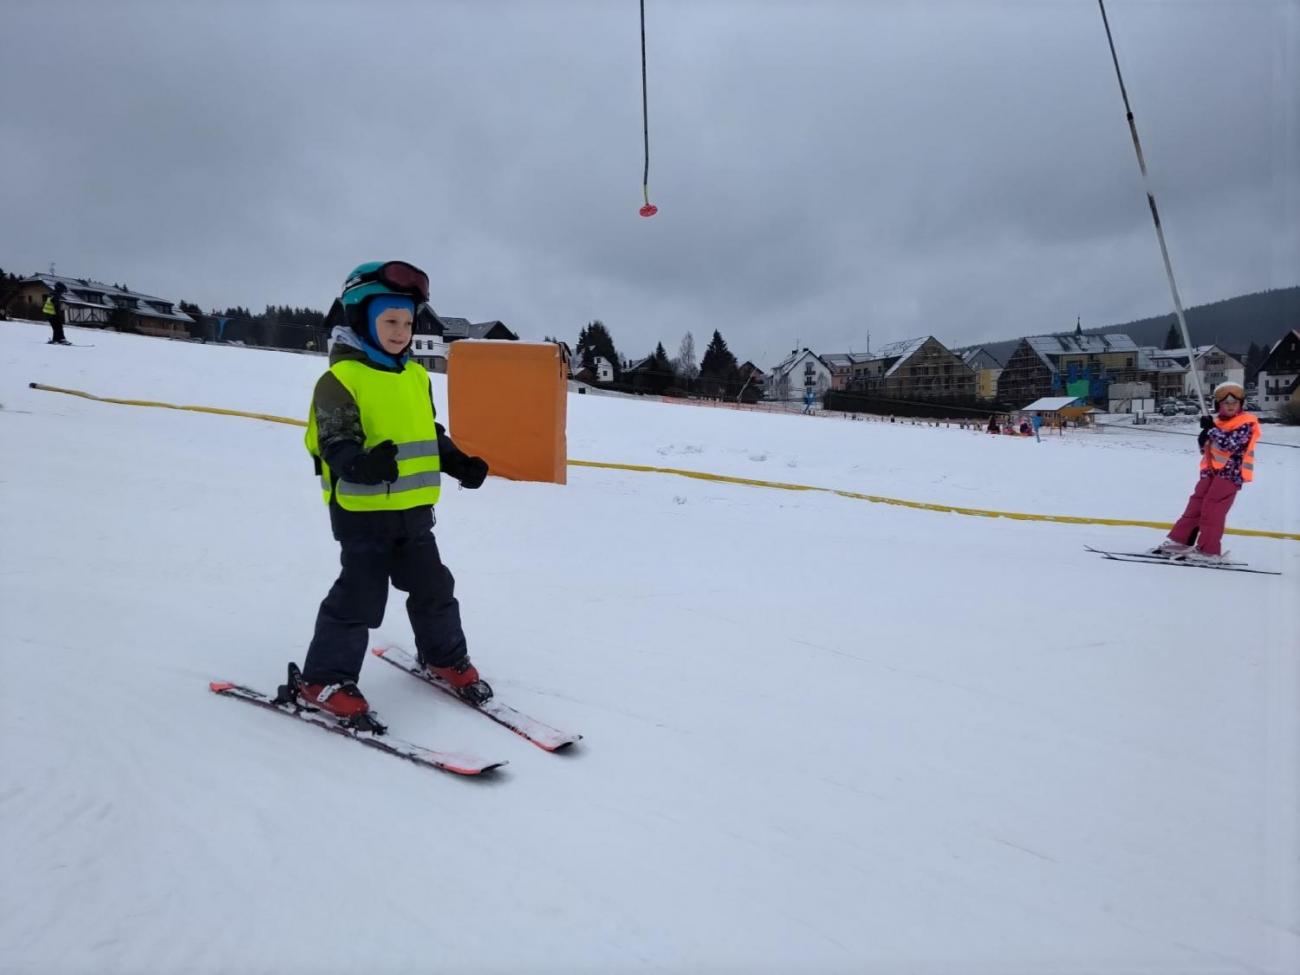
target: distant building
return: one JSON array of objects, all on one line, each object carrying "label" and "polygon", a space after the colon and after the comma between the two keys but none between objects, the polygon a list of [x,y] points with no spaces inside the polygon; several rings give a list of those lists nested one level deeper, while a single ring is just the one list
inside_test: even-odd
[{"label": "distant building", "polygon": [[1144,381],[1151,385],[1153,398],[1159,403],[1174,397],[1181,396],[1188,380],[1188,372],[1186,359],[1181,360],[1171,357],[1168,351],[1149,347],[1141,347],[1138,354],[1138,374],[1140,381]]},{"label": "distant building", "polygon": [[1300,390],[1300,330],[1293,329],[1276,342],[1266,357],[1257,377],[1258,402],[1261,409],[1273,410],[1290,401],[1295,401]]},{"label": "distant building", "polygon": [[832,369],[819,355],[806,349],[795,350],[771,370],[768,386],[769,399],[803,401],[810,391],[812,396],[819,399],[832,385]]},{"label": "distant building", "polygon": [[11,314],[34,319],[41,319],[41,308],[47,295],[53,294],[57,285],[63,284],[63,302],[66,324],[125,330],[160,336],[190,337],[195,322],[191,316],[177,310],[172,301],[85,279],[72,278],[49,274],[40,274],[22,280],[7,307]]},{"label": "distant building", "polygon": [[964,351],[961,355],[962,360],[974,371],[976,378],[976,397],[985,400],[995,400],[997,396],[997,383],[1002,371],[1002,363],[982,346]]},{"label": "distant building", "polygon": [[1081,397],[1062,396],[1041,398],[1032,402],[1018,411],[1020,415],[1026,418],[1038,415],[1051,426],[1059,426],[1072,421],[1078,425],[1091,424],[1094,407],[1086,404]]},{"label": "distant building", "polygon": [[1141,414],[1154,412],[1156,405],[1151,382],[1143,381],[1131,382],[1111,383],[1108,388],[1108,400],[1107,412],[1118,414]]},{"label": "distant building", "polygon": [[444,342],[448,344],[462,339],[518,341],[519,336],[498,320],[478,323],[471,323],[468,319],[451,317],[436,316],[443,325],[441,333]]},{"label": "distant building", "polygon": [[[669,372],[656,367],[654,354],[650,354],[634,360],[628,360],[622,370],[621,381],[628,384],[637,392],[661,393],[665,389],[671,386],[675,377]],[[612,382],[612,366],[609,370]]]},{"label": "distant building", "polygon": [[765,389],[768,377],[766,373],[749,360],[738,367],[737,374],[740,382],[754,388],[760,393]]},{"label": "distant building", "polygon": [[831,371],[831,389],[839,391],[847,390],[850,386],[853,366],[860,363],[868,361],[871,357],[866,353],[839,353],[821,354],[821,359],[827,364]]},{"label": "distant building", "polygon": [[517,341],[519,336],[501,322],[497,320],[472,324],[468,319],[438,315],[426,306],[422,306],[415,323],[411,352],[412,357],[429,371],[443,373],[447,371],[447,357],[451,343],[462,340],[502,340]]},{"label": "distant building", "polygon": [[884,345],[851,365],[848,390],[888,399],[916,400],[973,399],[976,394],[976,373],[967,363],[931,335]]},{"label": "distant building", "polygon": [[1129,382],[1138,380],[1139,349],[1129,336],[1122,334],[1084,335],[1078,326],[1073,334],[1035,336],[1023,338],[1006,363],[998,381],[998,400],[1014,402],[1038,397],[1068,395],[1085,398],[1094,403],[1106,403],[1106,387],[1112,382]]},{"label": "distant building", "polygon": [[[1219,384],[1225,382],[1234,382],[1244,387],[1245,379],[1245,366],[1243,361],[1214,345],[1199,347],[1193,350],[1194,369],[1199,373],[1203,390],[1207,395]],[[1194,387],[1189,381],[1186,390],[1189,394],[1194,392]]]},{"label": "distant building", "polygon": [[1203,392],[1208,395],[1217,384],[1230,381],[1245,385],[1245,367],[1241,361],[1214,345],[1195,347],[1190,357],[1185,349],[1171,350],[1147,350],[1147,356],[1152,362],[1179,369],[1182,377],[1182,388],[1178,391],[1179,395],[1195,396],[1196,391],[1196,379],[1188,363],[1194,361]]},{"label": "distant building", "polygon": [[447,358],[449,346],[438,336],[417,334],[413,335],[410,354],[415,361],[431,372],[445,373],[447,369]]}]

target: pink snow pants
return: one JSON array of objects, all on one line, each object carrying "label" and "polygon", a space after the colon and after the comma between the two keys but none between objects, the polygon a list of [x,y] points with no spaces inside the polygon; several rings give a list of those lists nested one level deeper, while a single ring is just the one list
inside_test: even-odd
[{"label": "pink snow pants", "polygon": [[1221,555],[1221,543],[1227,515],[1241,487],[1228,478],[1216,476],[1200,478],[1184,512],[1168,535],[1170,539],[1181,544],[1189,544],[1194,530],[1200,530],[1195,542],[1200,551],[1210,555]]}]

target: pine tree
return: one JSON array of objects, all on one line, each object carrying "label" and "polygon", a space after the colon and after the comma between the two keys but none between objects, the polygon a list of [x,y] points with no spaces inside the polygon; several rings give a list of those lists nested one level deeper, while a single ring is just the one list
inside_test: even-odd
[{"label": "pine tree", "polygon": [[590,327],[585,325],[581,330],[574,348],[576,357],[581,370],[595,371],[595,353],[589,341]]},{"label": "pine tree", "polygon": [[1170,324],[1163,346],[1163,350],[1177,350],[1183,348],[1183,343],[1176,322]]},{"label": "pine tree", "polygon": [[621,366],[618,354],[611,335],[606,326],[598,319],[591,322],[581,330],[575,352],[583,369],[596,370],[595,357],[603,357],[612,364],[616,381],[621,377]]},{"label": "pine tree", "polygon": [[9,274],[0,269],[0,311],[6,311],[9,303],[18,290],[19,282],[23,279],[17,274]]},{"label": "pine tree", "polygon": [[651,367],[654,372],[667,378],[672,378],[673,372],[673,368],[661,341],[656,347],[651,359]]},{"label": "pine tree", "polygon": [[738,367],[736,358],[730,351],[725,341],[718,330],[714,330],[712,337],[700,364],[700,376],[724,380],[730,380],[734,377]]},{"label": "pine tree", "polygon": [[1245,368],[1245,382],[1250,383],[1255,381],[1258,373],[1267,356],[1267,351],[1252,340],[1249,347],[1244,364]]}]

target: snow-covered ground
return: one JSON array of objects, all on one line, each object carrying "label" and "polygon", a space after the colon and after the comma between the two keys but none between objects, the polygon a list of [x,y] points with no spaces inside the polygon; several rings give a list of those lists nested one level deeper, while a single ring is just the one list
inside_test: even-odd
[{"label": "snow-covered ground", "polygon": [[[302,651],[338,560],[298,428],[239,418],[102,404],[26,388],[29,380],[121,396],[303,416],[322,358],[69,330],[86,348],[47,347],[42,326],[0,324],[0,851],[0,970],[7,972],[1297,972],[1300,956],[1300,541],[1228,536],[1232,551],[1279,577],[1111,563],[1082,551],[1085,544],[1124,549],[1156,541],[1156,530],[979,518],[663,475],[572,467],[567,487],[490,480],[479,492],[448,490],[439,506],[439,544],[456,577],[473,656],[504,700],[587,737],[570,755],[549,755],[374,660],[361,681],[373,704],[403,738],[510,760],[496,781],[471,781],[420,769],[209,694],[215,676],[272,688]],[[942,428],[731,411],[571,395],[569,441],[572,458],[690,469],[996,510],[1172,521],[1196,479],[1192,438],[1136,428],[1031,441]],[[1240,495],[1231,526],[1300,532],[1300,449],[1260,447],[1258,479]],[[411,643],[397,593],[376,640]],[[1296,443],[1295,431],[1271,425],[1265,439]]]}]

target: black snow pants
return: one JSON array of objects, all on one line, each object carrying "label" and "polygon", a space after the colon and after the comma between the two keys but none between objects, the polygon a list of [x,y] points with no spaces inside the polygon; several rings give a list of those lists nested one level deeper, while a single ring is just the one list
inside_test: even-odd
[{"label": "black snow pants", "polygon": [[416,535],[404,537],[352,537],[340,539],[342,572],[320,606],[311,643],[302,670],[305,683],[332,683],[358,679],[367,649],[368,631],[382,625],[390,584],[408,594],[406,605],[420,661],[438,666],[451,664],[467,653],[452,573],[442,564],[433,532]]}]

